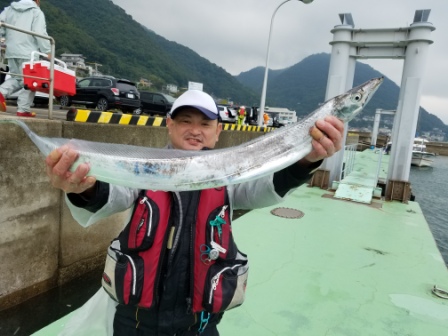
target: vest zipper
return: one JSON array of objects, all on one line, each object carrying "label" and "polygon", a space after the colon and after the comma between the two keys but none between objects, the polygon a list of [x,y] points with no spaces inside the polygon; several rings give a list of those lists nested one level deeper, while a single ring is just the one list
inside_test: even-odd
[{"label": "vest zipper", "polygon": [[132,295],[135,296],[136,292],[136,287],[137,279],[136,272],[136,268],[134,260],[128,255],[119,251],[114,249],[115,253],[119,253],[121,256],[125,256],[128,260],[132,270]]},{"label": "vest zipper", "polygon": [[136,292],[136,283],[137,279],[136,274],[136,267],[134,262],[131,257],[125,254],[124,254],[129,260],[132,270],[133,277],[132,284],[132,295],[135,296]]},{"label": "vest zipper", "polygon": [[[153,291],[154,290],[155,294],[154,295],[157,306],[160,302],[160,290],[159,292],[160,284],[160,280],[162,276],[162,272],[166,273],[167,269],[164,270],[164,259],[167,252],[167,241],[169,234],[169,230],[166,230],[165,236],[163,240],[163,245],[161,251],[163,251],[159,259],[159,263],[157,269],[156,277]],[[165,288],[162,289],[165,290]]]},{"label": "vest zipper", "polygon": [[171,252],[169,256],[168,265],[167,269],[171,269],[169,267],[171,264],[174,257],[174,253],[178,245],[180,237],[180,233],[183,225],[183,214],[181,200],[179,192],[175,192],[179,208],[179,212],[180,216],[179,221],[179,226],[178,226],[173,245]]},{"label": "vest zipper", "polygon": [[[144,198],[140,200],[140,204],[142,204],[142,206],[145,202],[147,206],[149,211],[148,216],[149,219],[148,226],[147,234],[148,238],[151,234],[152,230],[152,215],[153,211],[152,206],[148,200],[149,199],[145,196]],[[137,233],[140,230],[144,223],[144,219],[142,219],[137,229]]]},{"label": "vest zipper", "polygon": [[[195,234],[194,236],[196,222],[197,218],[196,219],[197,213],[193,221],[194,224],[190,225],[190,247],[189,245],[190,253],[190,265],[189,274],[190,272],[189,281],[189,286],[190,288],[189,293],[189,297],[186,298],[187,307],[186,312],[188,315],[192,313],[193,301],[192,303],[194,292],[194,286],[193,282],[194,280],[194,274],[195,260],[194,256],[195,240]],[[200,200],[200,196],[199,194],[199,198]]]},{"label": "vest zipper", "polygon": [[234,269],[235,267],[242,266],[242,264],[238,264],[224,268],[214,276],[212,277],[211,282],[211,287],[209,295],[209,299],[208,303],[211,305],[212,304],[213,292],[215,290],[216,290],[219,283],[219,278],[222,273],[230,269]]},{"label": "vest zipper", "polygon": [[[174,241],[172,245],[172,249],[168,252],[168,260],[166,265],[166,269],[164,271],[166,277],[166,273],[170,270],[171,263],[172,264],[176,249],[178,245],[179,241],[180,234],[183,223],[183,213],[182,209],[181,198],[179,192],[173,192],[172,194],[176,195],[177,202],[179,209],[179,226],[177,227],[177,231],[175,235]],[[165,241],[164,245],[165,245],[164,249],[167,250],[166,249],[167,241],[166,243],[167,236],[164,241]],[[163,255],[165,258],[165,255],[166,251]],[[165,289],[165,284],[163,289],[164,291]],[[169,230],[166,231],[169,232]]]}]

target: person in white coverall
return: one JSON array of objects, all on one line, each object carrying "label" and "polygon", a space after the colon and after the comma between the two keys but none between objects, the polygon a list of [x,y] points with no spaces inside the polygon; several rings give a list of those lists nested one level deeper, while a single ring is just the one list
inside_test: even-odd
[{"label": "person in white coverall", "polygon": [[[271,175],[243,183],[220,188],[175,192],[134,189],[102,182],[89,175],[89,163],[81,163],[73,173],[70,168],[78,156],[76,150],[64,146],[51,152],[46,159],[47,173],[53,186],[65,191],[68,206],[74,218],[83,226],[88,226],[100,219],[129,208],[133,209],[126,226],[118,238],[110,246],[102,281],[104,287],[71,317],[59,335],[168,336],[219,336],[217,326],[225,311],[241,304],[244,299],[248,268],[247,257],[237,249],[230,229],[233,209],[254,209],[276,204],[291,190],[309,180],[311,171],[320,165],[322,159],[330,156],[342,147],[344,123],[332,115],[323,120],[319,120],[311,130],[313,150],[305,158]],[[222,129],[218,109],[212,97],[201,91],[189,90],[177,99],[167,117],[167,126],[170,142],[168,148],[183,150],[205,150],[214,148]],[[213,291],[206,286],[223,272],[233,272],[238,269],[242,271],[214,282]],[[133,267],[123,267],[122,263],[126,264]]]},{"label": "person in white coverall", "polygon": [[[49,40],[44,39],[27,34],[11,29],[0,27],[0,35],[6,38],[6,49],[5,54],[11,74],[22,74],[22,63],[30,61],[31,53],[37,51],[44,53],[50,58],[51,46]],[[41,35],[48,36],[46,29],[46,22],[44,14],[40,8],[40,0],[22,0],[12,3],[1,12],[0,16],[0,20],[8,24],[19,28],[37,33]],[[6,109],[5,97],[23,88],[23,77],[12,75],[10,79],[6,80],[0,87],[0,111],[5,113]],[[36,114],[30,111],[31,105],[34,99],[35,92],[24,90],[18,95],[17,104],[17,116],[24,117],[34,117]]]}]

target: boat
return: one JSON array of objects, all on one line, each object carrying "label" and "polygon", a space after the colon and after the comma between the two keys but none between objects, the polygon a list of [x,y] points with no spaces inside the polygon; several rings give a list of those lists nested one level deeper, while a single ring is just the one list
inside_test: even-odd
[{"label": "boat", "polygon": [[[413,145],[412,152],[411,166],[424,167],[431,167],[434,161],[435,153],[427,152],[426,149],[426,144],[428,140],[418,137],[414,139]],[[393,143],[389,141],[384,149],[385,154],[390,154],[391,148]]]},{"label": "boat", "polygon": [[431,167],[434,161],[435,154],[430,152],[427,152],[426,147],[427,140],[423,138],[418,137],[414,139],[412,154],[411,166],[426,167]]}]

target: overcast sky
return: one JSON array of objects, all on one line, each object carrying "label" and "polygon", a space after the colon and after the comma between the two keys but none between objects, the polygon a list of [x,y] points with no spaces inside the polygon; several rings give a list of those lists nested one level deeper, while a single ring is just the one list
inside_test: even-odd
[{"label": "overcast sky", "polygon": [[[269,69],[282,69],[293,65],[310,55],[323,52],[331,53],[329,42],[334,38],[330,30],[340,23],[338,13],[352,13],[356,28],[387,28],[408,27],[413,21],[415,10],[422,9],[431,9],[429,20],[437,29],[430,35],[435,43],[430,46],[425,78],[423,78],[423,92],[421,104],[428,112],[437,115],[446,125],[448,122],[448,0],[316,0],[308,5],[296,0],[292,0],[281,6],[275,17],[271,40],[271,48]],[[121,7],[137,21],[167,39],[189,47],[203,57],[223,68],[233,76],[258,66],[264,66],[265,62],[270,23],[275,9],[285,0],[111,0]],[[400,85],[403,61],[398,60],[371,60],[366,62]]]}]

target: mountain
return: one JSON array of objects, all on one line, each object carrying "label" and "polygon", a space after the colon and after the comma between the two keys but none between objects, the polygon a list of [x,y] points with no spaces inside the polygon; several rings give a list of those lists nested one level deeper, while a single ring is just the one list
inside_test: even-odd
[{"label": "mountain", "polygon": [[[261,94],[264,76],[265,71],[265,67],[257,67],[253,69],[246,72],[242,72],[241,74],[236,77],[240,82],[249,87],[255,90]],[[269,69],[268,74],[268,81],[271,82],[272,78],[276,77],[288,69],[276,70]]]},{"label": "mountain", "polygon": [[[217,97],[230,98],[237,102],[242,102],[246,100],[255,101],[259,100],[256,94],[250,89],[242,85],[231,75],[222,68],[212,63],[185,46],[169,41],[138,23],[120,7],[114,4],[109,0],[44,0],[41,5],[46,17],[48,34],[53,37],[56,43],[56,57],[63,53],[75,53],[83,54],[87,62],[96,62],[102,65],[100,72],[137,81],[143,77],[151,80],[159,91],[164,84],[174,84],[180,87],[187,87],[188,81],[199,82],[203,83],[205,91]],[[11,1],[0,0],[0,9],[9,5]]]},{"label": "mountain", "polygon": [[[266,105],[286,107],[297,112],[298,116],[304,116],[315,109],[324,100],[331,54],[321,53],[307,57],[300,62],[286,69],[273,71],[269,71],[266,99]],[[350,122],[350,127],[372,127],[376,109],[393,110],[397,109],[400,87],[385,76],[385,80],[362,113],[358,118]],[[437,128],[448,135],[448,127],[436,116],[429,113],[421,107],[417,131],[419,133],[432,131]],[[258,67],[235,76],[242,84],[261,94],[264,72],[264,68]],[[384,75],[365,63],[357,62],[355,70],[354,87],[372,78]],[[382,115],[382,125],[392,123],[392,117]],[[372,120],[364,120],[368,117]]]},{"label": "mountain", "polygon": [[[204,83],[204,90],[217,98],[231,98],[234,102],[251,106],[259,103],[264,74],[264,67],[258,67],[234,77],[222,68],[202,57],[189,48],[168,40],[138,23],[120,7],[109,0],[44,0],[41,7],[47,19],[47,30],[56,42],[56,57],[63,53],[76,53],[83,54],[88,62],[96,62],[102,65],[100,72],[137,81],[143,78],[151,80],[155,90],[160,90],[165,84],[174,84],[180,87],[187,87],[189,81]],[[285,107],[296,110],[300,117],[312,111],[324,100],[330,58],[329,54],[322,53],[310,56],[289,68],[278,70],[270,70],[266,105]],[[373,116],[377,107],[387,110],[393,110],[397,106],[399,87],[387,78],[361,116]],[[448,127],[437,117],[422,109],[420,109],[419,131],[430,131],[436,127],[448,134]],[[367,65],[357,62],[354,84],[359,84],[373,77],[382,76],[379,72]],[[362,127],[373,124],[360,119],[350,122],[351,126]],[[0,9],[10,5],[10,0],[0,0]]]}]

